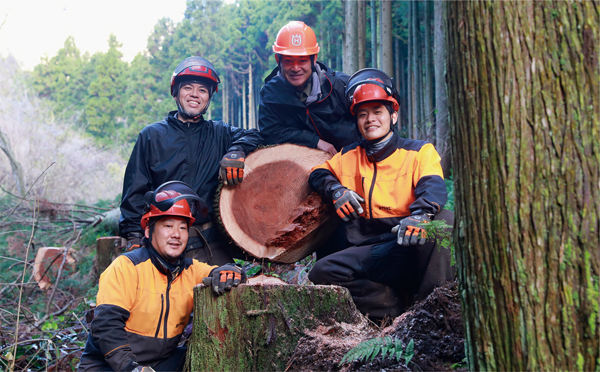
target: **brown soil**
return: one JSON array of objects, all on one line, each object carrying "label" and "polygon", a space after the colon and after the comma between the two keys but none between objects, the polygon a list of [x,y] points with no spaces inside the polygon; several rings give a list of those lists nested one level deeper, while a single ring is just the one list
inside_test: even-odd
[{"label": "brown soil", "polygon": [[[301,339],[289,363],[289,371],[407,371],[411,370],[434,371],[465,371],[466,367],[452,368],[454,364],[462,362],[464,358],[464,337],[457,283],[453,282],[437,289],[425,300],[416,304],[393,321],[392,325],[379,331],[373,323],[367,322],[353,325],[337,324],[304,331],[306,336]],[[347,352],[361,342],[373,338],[387,336],[400,338],[405,346],[413,338],[415,354],[407,369],[403,362],[377,357],[371,362],[355,362],[339,366],[339,362]]]}]

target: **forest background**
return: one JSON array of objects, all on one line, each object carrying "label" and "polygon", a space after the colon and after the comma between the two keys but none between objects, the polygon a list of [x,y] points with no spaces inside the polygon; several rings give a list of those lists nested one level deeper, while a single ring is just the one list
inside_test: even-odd
[{"label": "forest background", "polygon": [[[400,129],[404,136],[427,139],[435,143],[446,162],[444,167],[448,175],[450,170],[447,140],[447,110],[445,97],[436,101],[435,76],[445,94],[443,51],[437,53],[439,72],[434,70],[434,2],[366,1],[239,1],[233,2],[189,0],[183,21],[176,23],[168,18],[161,19],[148,37],[147,48],[128,63],[123,61],[120,41],[112,33],[108,38],[108,51],[93,54],[81,53],[72,36],[66,39],[63,47],[52,57],[45,57],[32,71],[22,71],[10,56],[3,57],[0,70],[8,84],[1,91],[3,104],[1,133],[4,152],[12,161],[0,163],[2,187],[21,196],[54,158],[56,162],[35,189],[36,195],[58,202],[113,200],[118,192],[125,163],[139,132],[145,126],[163,118],[176,107],[169,93],[170,76],[176,65],[186,56],[197,55],[207,58],[216,66],[222,82],[206,116],[245,128],[257,127],[258,95],[264,79],[276,65],[271,48],[278,30],[290,20],[302,20],[315,30],[321,49],[318,59],[332,69],[350,74],[363,67],[379,67],[394,77],[402,98]],[[439,125],[436,137],[436,118]],[[436,103],[444,108],[438,111]],[[86,176],[80,177],[83,168]]]}]

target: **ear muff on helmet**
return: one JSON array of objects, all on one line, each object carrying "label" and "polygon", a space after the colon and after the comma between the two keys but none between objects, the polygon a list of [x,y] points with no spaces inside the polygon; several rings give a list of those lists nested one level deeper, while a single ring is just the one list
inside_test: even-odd
[{"label": "ear muff on helmet", "polygon": [[162,184],[154,191],[150,191],[145,194],[145,202],[147,209],[141,220],[141,227],[145,229],[150,219],[156,217],[176,216],[188,219],[190,225],[195,222],[195,215],[199,214],[203,217],[206,217],[208,213],[208,208],[206,204],[186,183],[179,181],[173,181]]},{"label": "ear muff on helmet", "polygon": [[371,101],[385,101],[391,103],[394,111],[399,111],[399,96],[394,86],[393,80],[384,72],[380,70],[371,68],[365,68],[352,75],[348,81],[345,93],[346,98],[350,106],[350,110],[353,115],[356,115],[355,110],[355,106],[359,104]]}]

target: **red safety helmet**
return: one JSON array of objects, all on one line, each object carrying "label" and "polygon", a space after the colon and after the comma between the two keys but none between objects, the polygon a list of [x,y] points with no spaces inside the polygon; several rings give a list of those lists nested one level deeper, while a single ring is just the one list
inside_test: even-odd
[{"label": "red safety helmet", "polygon": [[353,115],[356,115],[355,110],[355,105],[371,101],[386,101],[391,103],[394,111],[399,111],[399,96],[394,86],[393,80],[387,74],[380,70],[371,68],[365,68],[355,73],[349,78],[345,94],[347,99],[350,104],[350,110]]},{"label": "red safety helmet", "polygon": [[150,219],[156,217],[176,216],[188,219],[188,225],[192,225],[195,221],[194,215],[199,212],[205,217],[208,213],[208,209],[205,203],[186,183],[179,181],[172,181],[163,184],[154,191],[147,192],[145,196],[146,202],[146,211],[141,220],[141,227],[145,229]]},{"label": "red safety helmet", "polygon": [[273,51],[276,55],[277,61],[279,64],[278,55],[297,56],[315,56],[313,60],[315,60],[320,48],[313,30],[303,22],[299,21],[292,21],[281,28],[277,35],[276,40],[273,46]]},{"label": "red safety helmet", "polygon": [[177,94],[179,88],[178,84],[185,78],[196,78],[208,80],[210,83],[212,88],[211,95],[218,90],[218,85],[220,81],[219,77],[214,67],[211,62],[201,57],[193,56],[185,59],[176,67],[171,78],[171,94],[174,98]]}]

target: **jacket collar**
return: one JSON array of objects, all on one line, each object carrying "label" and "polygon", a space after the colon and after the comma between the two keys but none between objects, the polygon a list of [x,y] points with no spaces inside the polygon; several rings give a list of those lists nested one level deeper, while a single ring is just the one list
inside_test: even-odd
[{"label": "jacket collar", "polygon": [[[370,162],[380,162],[384,160],[394,153],[397,149],[401,147],[402,140],[396,132],[392,132],[392,136],[385,146],[378,151],[372,154],[367,156]],[[367,141],[363,138],[361,142],[361,146],[365,149],[365,153],[367,152],[366,149],[370,146]]]},{"label": "jacket collar", "polygon": [[180,120],[176,117],[176,115],[178,111],[176,110],[168,113],[168,115],[166,119],[168,123],[178,128],[185,129],[189,127],[199,127],[206,122],[203,116],[201,116],[200,120],[196,123],[185,123]]},{"label": "jacket collar", "polygon": [[[331,71],[322,63],[317,60],[317,65],[311,77],[313,80],[313,88],[306,104],[302,103],[299,99],[290,99],[290,96],[296,97],[296,89],[283,78],[279,73],[280,69],[276,67],[265,80],[265,85],[261,94],[262,98],[265,102],[304,107],[310,103],[320,101],[322,97],[327,97],[332,91],[333,87],[327,75]],[[314,83],[318,81],[320,85]]]}]

